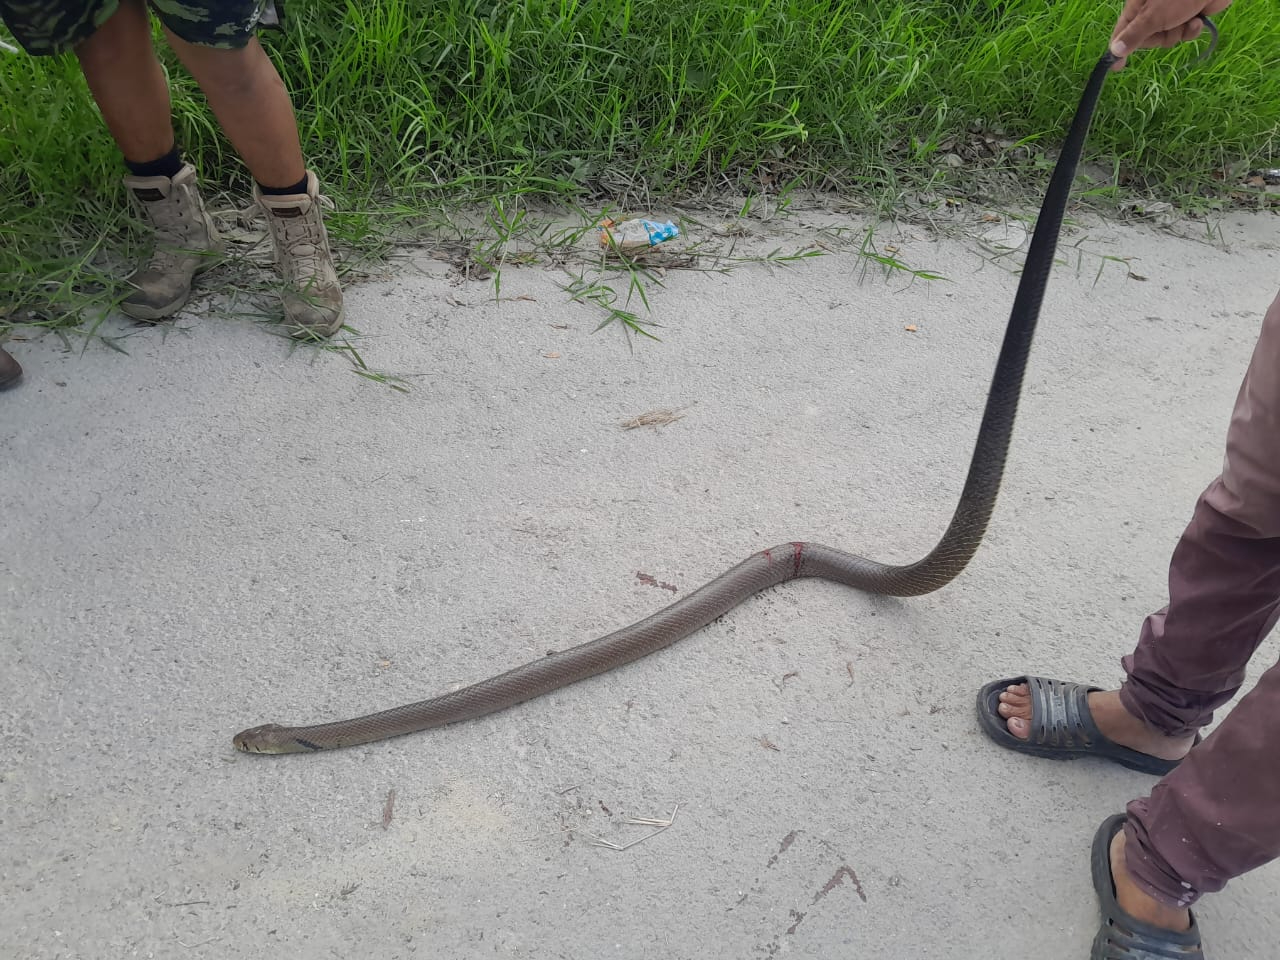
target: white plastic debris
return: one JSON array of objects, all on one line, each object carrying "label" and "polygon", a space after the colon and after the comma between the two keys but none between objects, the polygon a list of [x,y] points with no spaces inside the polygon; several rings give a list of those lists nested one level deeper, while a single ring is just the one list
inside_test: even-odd
[{"label": "white plastic debris", "polygon": [[679,236],[679,228],[671,221],[662,222],[645,219],[630,219],[620,222],[609,219],[605,219],[598,228],[600,246],[606,248],[614,248],[624,253],[644,250],[663,242]]}]

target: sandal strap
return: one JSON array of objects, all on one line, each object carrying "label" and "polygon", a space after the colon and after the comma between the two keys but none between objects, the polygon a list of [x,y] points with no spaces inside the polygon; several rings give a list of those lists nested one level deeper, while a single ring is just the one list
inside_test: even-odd
[{"label": "sandal strap", "polygon": [[1099,689],[1085,684],[1028,676],[1026,680],[1032,699],[1032,715],[1030,740],[1038,745],[1062,748],[1087,748],[1106,739],[1101,733],[1090,713],[1087,700],[1088,694]]},{"label": "sandal strap", "polygon": [[1178,935],[1153,930],[1154,936],[1128,927],[1123,919],[1113,917],[1110,923],[1100,932],[1099,939],[1103,941],[1093,955],[1101,960],[1203,960],[1202,948],[1198,937],[1192,942],[1179,942],[1170,938]]}]

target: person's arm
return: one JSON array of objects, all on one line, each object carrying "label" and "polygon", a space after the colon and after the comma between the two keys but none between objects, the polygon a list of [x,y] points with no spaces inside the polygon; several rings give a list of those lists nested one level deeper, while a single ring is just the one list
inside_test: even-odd
[{"label": "person's arm", "polygon": [[1123,68],[1126,57],[1136,49],[1174,46],[1179,43],[1196,39],[1205,27],[1200,15],[1209,16],[1220,12],[1231,5],[1232,0],[1126,0],[1112,36],[1111,53],[1120,58],[1115,69]]}]

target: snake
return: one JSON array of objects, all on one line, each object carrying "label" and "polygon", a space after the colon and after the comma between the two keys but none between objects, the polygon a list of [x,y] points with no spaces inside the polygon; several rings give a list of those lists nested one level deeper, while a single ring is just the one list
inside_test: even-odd
[{"label": "snake", "polygon": [[[1030,350],[1054,259],[1063,216],[1087,133],[1105,78],[1118,59],[1108,49],[1090,73],[1048,183],[1013,300],[962,490],[948,526],[930,551],[917,562],[888,564],[815,542],[793,541],[761,550],[650,616],[600,637],[523,664],[502,673],[423,700],[349,719],[306,725],[263,724],[238,732],[232,739],[237,751],[256,754],[308,753],[360,745],[464,721],[503,710],[653,654],[693,634],[759,592],[799,578],[818,578],[882,596],[915,597],[937,591],[958,578],[983,542],[1002,482]],[[1211,53],[1219,35],[1210,19],[1202,17],[1211,34],[1211,45],[1200,59]]]}]

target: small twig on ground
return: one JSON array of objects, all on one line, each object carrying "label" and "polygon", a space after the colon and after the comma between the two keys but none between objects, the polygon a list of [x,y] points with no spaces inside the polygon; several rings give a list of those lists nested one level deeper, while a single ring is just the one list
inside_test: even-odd
[{"label": "small twig on ground", "polygon": [[222,937],[213,937],[197,943],[190,944],[186,943],[179,938],[175,937],[176,942],[181,946],[188,949],[191,949],[218,941]]},{"label": "small twig on ground", "polygon": [[589,837],[593,845],[601,845],[617,851],[622,851],[650,839],[669,828],[674,822],[678,808],[677,804],[671,815],[667,819],[644,818],[627,818],[624,823],[631,825],[653,826],[658,828],[646,835],[624,844],[617,844],[584,832],[584,836]]},{"label": "small twig on ground", "polygon": [[393,818],[393,809],[396,792],[392,787],[388,792],[384,806],[382,817],[382,829],[387,830]]},{"label": "small twig on ground", "polygon": [[786,681],[799,676],[799,671],[790,671],[782,676],[780,680],[773,681],[774,684],[780,691],[784,689]]}]

